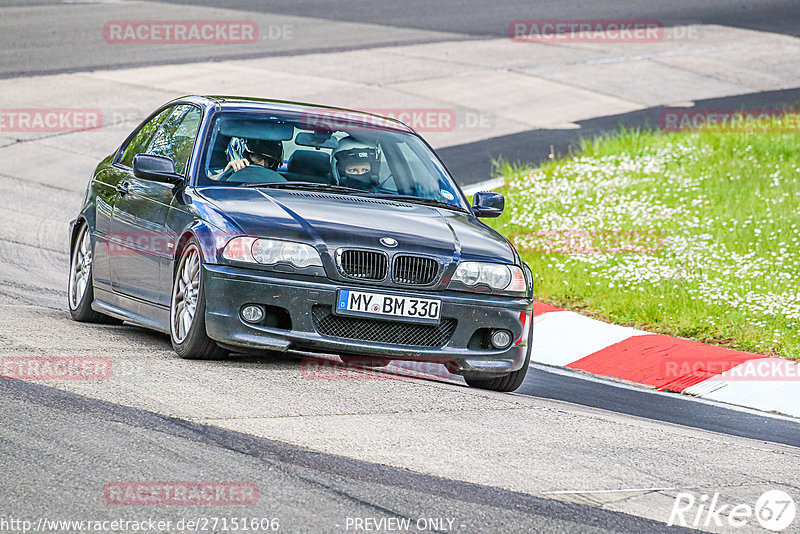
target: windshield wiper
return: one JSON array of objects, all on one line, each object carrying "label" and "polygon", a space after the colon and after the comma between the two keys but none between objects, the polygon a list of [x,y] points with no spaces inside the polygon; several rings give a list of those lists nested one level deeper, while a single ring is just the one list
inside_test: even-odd
[{"label": "windshield wiper", "polygon": [[414,196],[412,195],[386,194],[370,194],[369,196],[373,198],[379,198],[389,200],[394,200],[427,205],[464,212],[469,212],[462,207],[443,201],[435,199]]},{"label": "windshield wiper", "polygon": [[367,194],[366,191],[343,186],[311,182],[293,181],[285,182],[250,183],[239,184],[248,187],[258,187],[282,189],[296,189],[315,190],[347,194]]}]

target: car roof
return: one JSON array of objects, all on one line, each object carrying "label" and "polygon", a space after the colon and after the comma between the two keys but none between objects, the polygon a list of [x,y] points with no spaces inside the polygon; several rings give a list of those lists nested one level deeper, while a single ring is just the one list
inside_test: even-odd
[{"label": "car roof", "polygon": [[231,111],[257,110],[294,113],[333,118],[344,118],[350,122],[360,122],[389,129],[413,133],[412,129],[404,123],[393,118],[357,110],[299,102],[236,96],[201,95],[183,97],[177,100],[203,101],[208,105]]}]

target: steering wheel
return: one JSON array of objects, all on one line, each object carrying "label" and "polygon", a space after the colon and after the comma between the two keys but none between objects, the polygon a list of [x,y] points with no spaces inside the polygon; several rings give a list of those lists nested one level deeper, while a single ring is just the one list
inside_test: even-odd
[{"label": "steering wheel", "polygon": [[217,179],[217,180],[221,182],[224,181],[228,181],[234,172],[233,168],[227,168],[222,174],[221,173]]},{"label": "steering wheel", "polygon": [[240,170],[234,172],[231,167],[220,176],[219,181],[233,181],[241,183],[262,183],[285,182],[286,178],[276,171],[255,164],[251,164]]}]

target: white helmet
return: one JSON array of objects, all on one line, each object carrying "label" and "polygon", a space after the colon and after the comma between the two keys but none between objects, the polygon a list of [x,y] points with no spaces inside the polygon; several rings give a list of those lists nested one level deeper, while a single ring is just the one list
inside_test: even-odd
[{"label": "white helmet", "polygon": [[339,140],[337,147],[331,154],[332,173],[341,185],[358,188],[365,188],[378,183],[380,168],[380,155],[378,146],[359,141],[350,135]]}]

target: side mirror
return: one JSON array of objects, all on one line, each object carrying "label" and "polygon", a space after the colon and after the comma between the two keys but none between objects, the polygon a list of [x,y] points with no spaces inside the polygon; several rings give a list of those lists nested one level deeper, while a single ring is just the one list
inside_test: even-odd
[{"label": "side mirror", "polygon": [[474,194],[472,207],[474,214],[478,217],[482,217],[491,218],[500,216],[504,210],[505,200],[503,194],[492,192],[479,192]]},{"label": "side mirror", "polygon": [[173,160],[167,157],[141,153],[134,156],[133,169],[134,176],[142,179],[166,183],[176,183],[184,179],[183,177],[175,172]]}]

